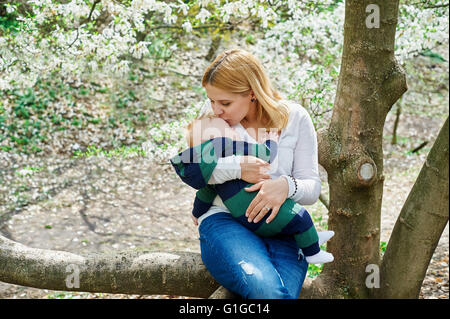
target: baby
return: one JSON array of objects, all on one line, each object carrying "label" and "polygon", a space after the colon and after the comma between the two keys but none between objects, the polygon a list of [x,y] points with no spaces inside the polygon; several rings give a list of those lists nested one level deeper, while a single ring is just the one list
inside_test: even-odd
[{"label": "baby", "polygon": [[[181,179],[199,190],[196,194],[192,215],[197,218],[206,213],[211,206],[217,194],[231,213],[242,225],[259,235],[264,237],[273,236],[279,234],[293,235],[298,246],[302,251],[308,263],[318,264],[334,261],[333,255],[320,249],[320,245],[335,234],[331,231],[321,232],[319,237],[308,211],[291,199],[286,199],[275,218],[269,223],[264,222],[270,214],[270,210],[258,223],[249,222],[245,216],[246,210],[258,192],[248,192],[243,189],[253,185],[239,179],[232,180],[221,184],[211,185],[207,184],[217,163],[218,158],[234,155],[252,155],[270,163],[275,158],[277,151],[277,135],[268,134],[269,138],[262,144],[249,143],[241,140],[239,134],[230,127],[227,122],[217,117],[210,116],[193,121],[188,127],[187,137],[190,148],[171,159],[171,162]],[[205,155],[212,156],[214,160],[210,163],[200,160]]]},{"label": "baby", "polygon": [[187,128],[187,140],[190,147],[194,146],[213,138],[218,137],[226,137],[230,138],[234,140],[241,140],[240,136],[234,129],[230,127],[226,121],[220,118],[211,115],[203,117],[204,118],[197,119],[190,123]]}]

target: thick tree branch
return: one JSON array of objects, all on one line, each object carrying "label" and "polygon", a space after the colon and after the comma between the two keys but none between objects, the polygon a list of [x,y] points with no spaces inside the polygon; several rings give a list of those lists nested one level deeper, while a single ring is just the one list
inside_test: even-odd
[{"label": "thick tree branch", "polygon": [[304,282],[298,299],[342,299],[346,297],[346,293],[337,285],[335,280],[336,279],[322,273],[314,279],[307,277]]},{"label": "thick tree branch", "polygon": [[449,124],[448,117],[437,138],[401,211],[393,230],[382,262],[380,275],[381,281],[381,288],[376,291],[377,297],[388,298],[418,298],[424,277],[434,251],[449,218],[449,208],[448,204],[449,198]]},{"label": "thick tree branch", "polygon": [[[37,288],[54,290],[135,294],[141,294],[145,295],[160,294],[187,296],[208,298],[219,286],[204,266],[198,253],[180,252],[124,251],[110,254],[102,253],[83,256],[67,252],[32,248],[23,245],[0,236],[0,281],[8,283]],[[76,275],[79,279],[79,287],[76,286]]]},{"label": "thick tree branch", "polygon": [[214,293],[210,295],[208,299],[236,299],[237,297],[237,296],[222,286],[220,286]]},{"label": "thick tree branch", "polygon": [[332,163],[331,163],[330,159],[332,158],[333,152],[332,145],[332,141],[330,138],[328,129],[324,128],[317,130],[318,153],[318,160],[320,165],[328,172],[331,168]]}]

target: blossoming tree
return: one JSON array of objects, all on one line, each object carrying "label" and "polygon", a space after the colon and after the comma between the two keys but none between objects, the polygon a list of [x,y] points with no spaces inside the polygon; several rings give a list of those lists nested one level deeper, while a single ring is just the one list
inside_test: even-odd
[{"label": "blossoming tree", "polygon": [[[411,54],[433,46],[445,30],[437,18],[412,6],[403,6],[405,20],[399,20],[399,0],[347,0],[344,5],[339,1],[306,2],[290,1],[222,1],[218,0],[174,1],[135,0],[131,1],[83,0],[65,1],[33,0],[5,6],[6,13],[17,15],[16,24],[0,36],[0,90],[32,86],[38,78],[57,74],[67,81],[86,81],[92,72],[110,79],[127,73],[133,60],[144,58],[155,39],[157,30],[172,29],[180,32],[230,30],[244,20],[252,19],[265,31],[265,37],[255,43],[255,48],[268,54],[266,64],[275,63],[281,56],[293,61],[307,55],[307,62],[296,70],[278,63],[279,68],[287,67],[279,74],[273,74],[282,83],[288,83],[286,78],[299,84],[297,90],[284,89],[292,97],[312,97],[321,92],[315,99],[320,108],[333,110],[329,125],[319,130],[319,162],[327,170],[330,187],[329,226],[336,234],[327,247],[336,257],[334,262],[326,265],[318,277],[304,286],[300,297],[355,297],[417,297],[431,256],[448,219],[448,119],[444,125],[400,214],[383,259],[379,256],[381,203],[383,191],[383,166],[382,133],[387,113],[407,89],[401,62]],[[118,252],[112,255],[96,254],[83,256],[67,252],[30,248],[0,236],[0,281],[44,289],[143,294],[165,294],[203,297],[230,296],[219,287],[203,265],[199,254],[155,251]],[[414,21],[427,40],[415,47],[408,40],[412,33],[408,25]],[[177,50],[176,40],[170,39],[163,46],[172,50]],[[320,47],[330,51],[326,57],[320,54]],[[334,104],[328,103],[335,94]],[[315,11],[314,19],[309,15]]]}]

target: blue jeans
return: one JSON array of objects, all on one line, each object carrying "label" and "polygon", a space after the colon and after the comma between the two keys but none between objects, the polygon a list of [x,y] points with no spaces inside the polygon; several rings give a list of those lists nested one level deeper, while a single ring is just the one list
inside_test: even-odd
[{"label": "blue jeans", "polygon": [[298,297],[307,272],[308,264],[303,256],[298,254],[299,249],[293,236],[281,235],[268,238],[261,238],[240,224],[228,213],[223,212],[211,215],[204,219],[199,227],[201,255],[204,264],[216,281],[232,292],[246,299],[294,299]]}]

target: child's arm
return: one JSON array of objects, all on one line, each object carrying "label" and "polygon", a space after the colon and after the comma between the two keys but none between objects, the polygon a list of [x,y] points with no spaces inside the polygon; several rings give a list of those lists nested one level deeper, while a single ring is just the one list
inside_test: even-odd
[{"label": "child's arm", "polygon": [[196,192],[196,196],[194,202],[192,213],[192,215],[196,218],[200,217],[202,215],[207,212],[212,205],[212,203],[217,195],[216,191],[213,186],[209,185],[207,185],[207,186],[203,188]]},{"label": "child's arm", "polygon": [[194,188],[200,189],[206,186],[217,164],[218,156],[213,141],[221,138],[216,138],[190,148],[173,157],[170,161],[176,172],[185,183]]},{"label": "child's arm", "polygon": [[225,157],[217,159],[219,160],[208,182],[211,185],[224,183],[228,181],[241,178],[241,166],[242,156],[238,155],[234,155]]},{"label": "child's arm", "polygon": [[277,144],[267,140],[265,144],[253,144],[242,141],[234,141],[229,138],[220,137],[212,139],[201,144],[190,148],[180,153],[170,160],[177,173],[184,182],[194,188],[201,189],[207,185],[216,166],[219,158],[235,155],[252,155],[268,162],[272,161],[276,152],[273,148]]},{"label": "child's arm", "polygon": [[[216,138],[205,142],[200,145],[190,148],[171,159],[171,163],[182,180],[189,185],[199,190],[196,194],[192,214],[196,219],[207,212],[212,205],[212,203],[217,194],[215,188],[211,185],[207,185],[217,164],[218,159],[232,155],[239,154],[256,156],[267,161],[272,161],[276,151],[276,144],[269,140],[262,144],[253,144],[241,141],[234,141],[228,138]],[[241,181],[237,178],[236,181]]]}]

